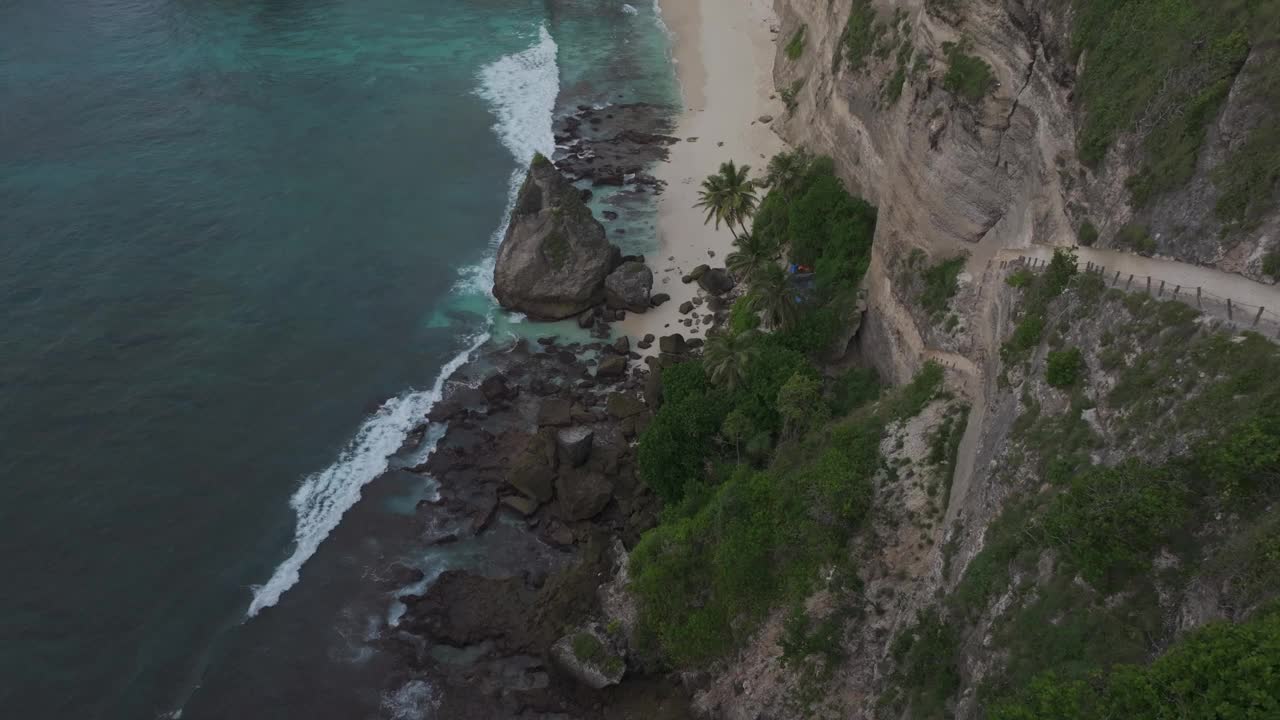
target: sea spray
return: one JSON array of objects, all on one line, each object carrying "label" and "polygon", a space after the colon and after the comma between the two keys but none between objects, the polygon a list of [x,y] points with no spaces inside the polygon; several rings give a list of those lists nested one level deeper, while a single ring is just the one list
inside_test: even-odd
[{"label": "sea spray", "polygon": [[[483,261],[460,270],[454,289],[459,301],[480,300],[487,305],[485,328],[467,338],[466,348],[443,366],[430,391],[411,392],[387,401],[363,424],[335,464],[305,479],[289,502],[297,517],[293,551],[265,584],[255,587],[247,616],[252,618],[265,608],[274,606],[285,592],[297,583],[302,567],[339,523],[342,517],[361,497],[362,488],[389,468],[389,459],[442,396],[445,383],[490,337],[495,311],[491,296],[494,251],[505,232],[528,163],[537,152],[550,156],[554,150],[553,113],[559,92],[558,47],[545,26],[539,26],[538,42],[527,50],[504,57],[481,68],[477,94],[489,102],[496,119],[494,131],[519,164],[509,183],[508,201],[499,226],[492,235]],[[435,450],[432,442],[425,455]]]}]

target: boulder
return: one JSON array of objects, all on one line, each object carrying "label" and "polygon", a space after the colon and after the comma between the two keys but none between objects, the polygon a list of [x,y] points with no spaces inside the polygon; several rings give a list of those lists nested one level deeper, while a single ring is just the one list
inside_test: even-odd
[{"label": "boulder", "polygon": [[663,397],[661,374],[660,372],[649,372],[645,378],[643,391],[645,400],[648,407],[656,408],[660,407]]},{"label": "boulder", "polygon": [[658,339],[660,353],[679,354],[686,352],[686,342],[683,336],[678,333],[664,336]]},{"label": "boulder", "polygon": [[539,506],[538,502],[522,495],[511,495],[503,497],[500,501],[502,505],[513,510],[522,516],[527,517],[535,512]]},{"label": "boulder", "polygon": [[612,345],[612,350],[620,355],[627,355],[630,351],[630,340],[628,336],[622,335],[615,340]]},{"label": "boulder", "polygon": [[555,438],[550,431],[542,431],[531,436],[524,450],[513,461],[507,477],[507,482],[526,496],[540,502],[548,501],[553,497],[557,463],[557,450]]},{"label": "boulder", "polygon": [[578,326],[583,329],[590,329],[595,323],[595,314],[591,309],[578,315],[577,320]]},{"label": "boulder", "polygon": [[629,310],[633,312],[643,312],[650,307],[650,294],[653,283],[653,272],[643,263],[632,260],[624,263],[606,277],[605,284],[605,295],[607,304],[610,308]]},{"label": "boulder", "polygon": [[576,315],[604,300],[604,283],[621,251],[608,242],[603,226],[595,219],[578,192],[547,158],[539,154],[535,156],[523,185],[495,262],[493,294],[504,308],[521,312],[536,320],[557,320]]},{"label": "boulder", "polygon": [[553,397],[544,399],[539,407],[538,420],[538,425],[562,426],[569,425],[571,421],[572,406],[569,400]]},{"label": "boulder", "polygon": [[585,686],[597,690],[619,683],[626,671],[626,664],[606,633],[593,623],[570,631],[552,646],[551,656],[566,673]]},{"label": "boulder", "polygon": [[702,348],[704,345],[704,340],[700,338],[692,338],[687,341],[686,346],[690,350]]},{"label": "boulder", "polygon": [[613,486],[603,474],[585,468],[571,469],[563,468],[555,484],[561,518],[568,523],[589,519],[600,513],[612,498]]},{"label": "boulder", "polygon": [[700,276],[697,280],[700,287],[713,296],[720,296],[730,291],[734,288],[735,284],[729,273],[723,268],[715,268],[707,271]]},{"label": "boulder", "polygon": [[658,293],[651,295],[650,300],[651,306],[658,307],[666,303],[671,299],[669,294],[665,293]]},{"label": "boulder", "polygon": [[606,408],[610,416],[619,420],[634,416],[643,412],[647,409],[642,401],[632,395],[624,393],[612,393],[607,397]]},{"label": "boulder", "polygon": [[602,360],[596,370],[595,377],[603,379],[614,379],[624,377],[627,371],[627,357],[622,355],[613,355]]},{"label": "boulder", "polygon": [[557,434],[557,444],[560,466],[578,467],[584,464],[590,455],[595,432],[591,428],[579,426],[560,430]]},{"label": "boulder", "polygon": [[504,375],[500,373],[494,373],[486,378],[480,385],[480,390],[488,403],[493,403],[497,401],[508,400],[514,397],[516,393],[514,389],[508,384]]},{"label": "boulder", "polygon": [[710,266],[706,264],[702,264],[695,267],[687,276],[693,281],[698,281],[706,272],[710,270]]},{"label": "boulder", "polygon": [[686,315],[693,311],[695,305],[690,301],[686,301],[679,306],[678,310],[680,314]]}]

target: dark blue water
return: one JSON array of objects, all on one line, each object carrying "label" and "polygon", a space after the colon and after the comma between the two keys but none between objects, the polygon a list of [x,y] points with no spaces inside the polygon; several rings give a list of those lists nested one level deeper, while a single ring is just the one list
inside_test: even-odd
[{"label": "dark blue water", "polygon": [[670,99],[673,86],[652,8],[585,0],[250,0],[201,4],[172,0],[0,0],[0,579],[0,708],[13,717],[135,718],[159,716],[191,703],[252,717],[353,716],[348,710],[394,715],[371,689],[326,704],[335,714],[317,714],[305,688],[336,684],[335,668],[352,663],[326,635],[359,594],[360,565],[383,557],[379,527],[402,539],[413,534],[391,518],[421,490],[410,477],[368,486],[434,400],[441,369],[488,335],[510,331],[487,296],[487,259],[509,198],[512,174],[535,150],[549,151],[551,109],[586,102]]}]

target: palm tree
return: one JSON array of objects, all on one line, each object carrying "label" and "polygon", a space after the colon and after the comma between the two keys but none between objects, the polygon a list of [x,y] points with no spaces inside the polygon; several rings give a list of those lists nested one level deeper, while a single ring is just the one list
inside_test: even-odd
[{"label": "palm tree", "polygon": [[740,236],[734,226],[735,222],[746,231],[744,222],[754,211],[757,200],[753,183],[748,179],[750,166],[746,165],[737,168],[732,160],[721,165],[718,173],[709,176],[702,182],[702,189],[699,193],[700,200],[693,207],[706,209],[707,213],[704,223],[714,221],[717,230],[722,222],[728,225],[736,240]]},{"label": "palm tree", "polygon": [[710,335],[707,340],[703,355],[703,362],[713,383],[724,386],[729,391],[734,390],[746,375],[748,366],[758,354],[759,349],[755,341],[755,333],[750,331],[734,334],[725,332]]},{"label": "palm tree", "polygon": [[796,187],[807,172],[812,161],[813,157],[805,148],[801,147],[791,152],[781,152],[773,156],[768,163],[765,179],[766,186],[788,194]]},{"label": "palm tree", "polygon": [[796,290],[792,286],[786,273],[781,267],[771,264],[760,271],[753,280],[748,298],[748,308],[755,312],[763,312],[766,320],[771,328],[785,329],[791,327],[797,319],[799,309]]},{"label": "palm tree", "polygon": [[753,232],[735,240],[735,244],[738,249],[726,256],[726,267],[740,280],[749,281],[767,266],[776,263],[780,248],[761,234]]}]

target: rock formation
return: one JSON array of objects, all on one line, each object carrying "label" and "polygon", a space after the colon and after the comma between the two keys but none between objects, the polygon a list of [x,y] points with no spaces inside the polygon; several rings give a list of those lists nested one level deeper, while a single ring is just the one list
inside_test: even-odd
[{"label": "rock formation", "polygon": [[545,157],[538,155],[534,159],[518,197],[508,229],[497,254],[494,272],[494,295],[504,308],[521,312],[537,320],[557,320],[576,315],[604,301],[604,281],[620,259],[620,250],[607,241],[603,226],[595,219],[578,192]]}]

